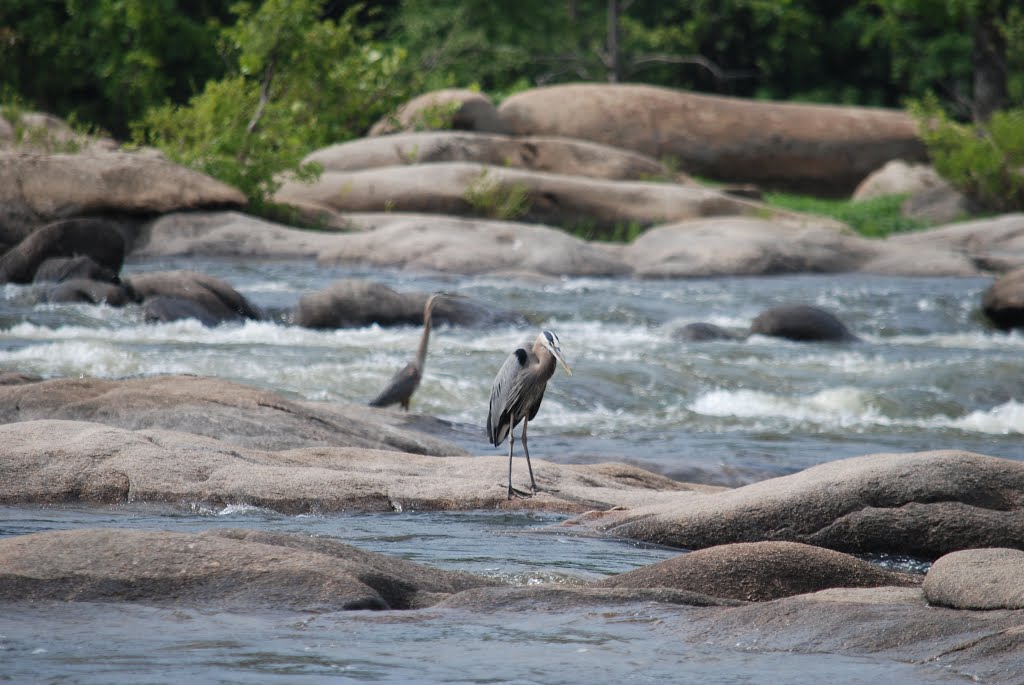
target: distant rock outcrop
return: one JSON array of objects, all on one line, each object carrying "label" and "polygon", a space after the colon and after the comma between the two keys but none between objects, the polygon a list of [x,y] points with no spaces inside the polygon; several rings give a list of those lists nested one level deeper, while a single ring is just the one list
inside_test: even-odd
[{"label": "distant rock outcrop", "polygon": [[673,158],[685,172],[732,182],[757,183],[765,186],[815,194],[849,195],[861,180],[891,159],[922,161],[927,157],[913,118],[901,111],[856,107],[769,102],[700,94],[640,84],[568,84],[536,88],[512,95],[497,109],[511,132],[520,135],[553,135],[584,139],[633,150],[658,158]]},{"label": "distant rock outcrop", "polygon": [[481,93],[467,89],[443,89],[418,96],[399,108],[395,114],[384,118],[373,125],[368,133],[371,137],[399,131],[414,131],[441,128],[492,133],[507,133],[507,128],[492,102]]}]

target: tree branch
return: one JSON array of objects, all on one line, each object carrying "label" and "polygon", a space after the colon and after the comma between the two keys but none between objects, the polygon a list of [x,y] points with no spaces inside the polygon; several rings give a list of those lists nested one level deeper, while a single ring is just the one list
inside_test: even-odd
[{"label": "tree branch", "polygon": [[688,55],[684,56],[667,54],[645,54],[630,60],[631,71],[641,66],[657,63],[666,64],[686,64],[699,66],[705,69],[718,81],[735,80],[745,78],[754,78],[760,74],[755,70],[727,70],[723,69],[711,60],[700,55]]},{"label": "tree branch", "polygon": [[256,109],[247,126],[247,134],[253,134],[257,128],[260,121],[270,100],[270,90],[274,75],[274,71],[277,57],[272,55],[264,71],[263,81],[261,87],[260,98]]}]

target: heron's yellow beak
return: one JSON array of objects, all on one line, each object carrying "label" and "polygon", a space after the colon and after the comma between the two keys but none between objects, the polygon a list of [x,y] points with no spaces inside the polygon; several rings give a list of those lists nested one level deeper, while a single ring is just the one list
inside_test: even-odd
[{"label": "heron's yellow beak", "polygon": [[569,366],[559,352],[556,357],[568,375],[572,376],[572,372]]}]

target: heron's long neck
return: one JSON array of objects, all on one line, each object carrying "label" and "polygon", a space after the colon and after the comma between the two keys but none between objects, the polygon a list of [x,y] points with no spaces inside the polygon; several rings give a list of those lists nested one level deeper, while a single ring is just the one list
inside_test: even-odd
[{"label": "heron's long neck", "polygon": [[423,369],[427,353],[429,338],[432,322],[432,316],[431,307],[428,307],[424,314],[424,327],[417,352],[416,363],[418,368]]},{"label": "heron's long neck", "polygon": [[535,346],[534,352],[538,359],[539,364],[537,374],[546,381],[552,377],[556,369],[556,360],[553,354],[543,345]]}]

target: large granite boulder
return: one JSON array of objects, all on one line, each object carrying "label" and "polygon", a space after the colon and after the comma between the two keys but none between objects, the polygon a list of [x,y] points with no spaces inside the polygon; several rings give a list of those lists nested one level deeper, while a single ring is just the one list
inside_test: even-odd
[{"label": "large granite boulder", "polygon": [[151,154],[116,152],[93,152],[77,154],[38,154],[0,151],[0,248],[15,244],[40,225],[66,218],[81,216],[146,216],[187,209],[245,206],[247,200],[239,191],[210,177]]},{"label": "large granite boulder", "polygon": [[414,131],[440,128],[495,133],[506,133],[507,129],[493,104],[486,96],[473,90],[452,88],[429,92],[414,98],[400,107],[395,114],[385,117],[373,125],[369,132],[370,136],[384,135],[398,131]]},{"label": "large granite boulder", "polygon": [[[50,260],[88,258],[97,268],[109,272],[112,280],[120,271],[125,255],[126,245],[118,223],[96,218],[77,218],[53,222],[32,232],[0,257],[0,282],[28,283],[36,279],[38,270]],[[46,269],[54,269],[58,265],[51,263]],[[47,276],[42,280],[63,280]]]},{"label": "large granite boulder", "polygon": [[[375,324],[384,326],[401,325],[422,325],[424,308],[429,293],[400,293],[380,283],[358,279],[346,279],[333,283],[324,290],[302,296],[292,315],[293,322],[304,327],[322,328],[360,327]],[[501,324],[526,324],[525,316],[509,310],[493,310],[469,298],[453,294],[447,294],[434,302],[433,323],[466,326],[475,326]]]},{"label": "large granite boulder", "polygon": [[222,279],[189,270],[174,270],[136,273],[125,277],[126,286],[143,305],[145,317],[149,321],[165,322],[194,317],[205,325],[212,326],[227,322],[239,322],[249,319],[261,319],[261,313],[242,295]]},{"label": "large granite boulder", "polygon": [[272,392],[216,378],[192,376],[158,376],[121,380],[108,380],[92,378],[56,379],[31,384],[0,387],[0,421],[7,423],[47,419],[95,421],[132,430],[152,428],[186,431],[257,449],[276,450],[316,446],[337,446],[399,450],[412,453],[437,455],[464,454],[464,450],[445,440],[434,438],[421,432],[390,425],[362,410],[341,405],[290,400]]},{"label": "large granite boulder", "polygon": [[[134,431],[92,422],[41,420],[0,425],[0,504],[107,504],[145,502],[221,507],[231,505],[257,506],[292,515],[306,513],[505,509],[523,509],[566,513],[658,501],[670,494],[707,488],[685,485],[625,464],[561,465],[533,459],[534,475],[545,491],[526,499],[507,499],[508,457],[431,456],[359,447],[325,446],[270,452],[190,433],[156,429]],[[196,420],[200,430],[212,422]],[[514,480],[527,478],[524,467]],[[351,441],[338,434],[338,444]],[[249,411],[250,418],[260,416],[260,411]]]},{"label": "large granite boulder", "polygon": [[1019,549],[988,548],[957,551],[939,558],[930,568],[924,582],[925,596],[930,604],[961,609],[990,610],[1001,609],[1024,609],[1024,551]]},{"label": "large granite boulder", "polygon": [[1024,328],[1024,266],[997,278],[983,293],[981,305],[984,313],[999,329],[1009,330],[1015,328]]},{"label": "large granite boulder", "polygon": [[974,266],[975,271],[1002,272],[1024,267],[1024,213],[1013,213],[990,218],[950,224],[923,231],[892,235],[884,241],[888,249],[899,247],[906,256],[908,267],[931,251],[940,250],[959,255],[963,260]]},{"label": "large granite boulder", "polygon": [[441,570],[363,550],[331,540],[295,534],[279,534],[230,529],[193,533],[106,528],[47,532],[0,538],[0,600],[123,601],[225,608],[262,608],[312,610],[403,609],[423,608],[461,590],[494,585],[497,581],[459,572]]},{"label": "large granite boulder", "polygon": [[907,574],[890,571],[847,554],[793,542],[757,542],[722,545],[692,552],[599,581],[597,585],[603,587],[657,588],[662,587],[696,592],[710,596],[749,601],[765,601],[837,587],[917,586],[921,580]]},{"label": "large granite boulder", "polygon": [[623,250],[624,259],[633,267],[636,276],[649,278],[702,277],[732,275],[765,275],[791,273],[832,273],[856,270],[868,256],[876,254],[877,247],[866,240],[836,227],[827,220],[798,222],[739,217],[723,217],[685,221],[657,226],[643,233]]},{"label": "large granite boulder", "polygon": [[746,182],[806,193],[848,195],[863,178],[893,158],[922,162],[927,157],[913,118],[901,111],[856,107],[770,102],[699,94],[640,84],[570,84],[535,88],[508,97],[497,110],[514,135],[553,135],[584,139],[637,151],[658,158],[673,157],[686,172],[734,182]]},{"label": "large granite boulder", "polygon": [[782,305],[770,308],[758,314],[750,324],[750,333],[782,338],[799,342],[854,342],[859,340],[836,315],[819,307],[799,304],[797,305]]},{"label": "large granite boulder", "polygon": [[530,136],[516,137],[459,131],[430,131],[360,139],[333,145],[311,153],[303,162],[319,164],[326,171],[353,171],[372,168],[444,162],[467,162],[613,180],[671,180],[675,175],[666,166],[651,157],[619,148],[581,140],[546,136]]},{"label": "large granite boulder", "polygon": [[141,226],[133,243],[131,256],[143,258],[168,257],[212,257],[286,259],[314,258],[336,243],[334,234],[318,230],[304,230],[272,222],[235,211],[214,212],[174,212],[163,215]]},{"label": "large granite boulder", "polygon": [[687,549],[697,549],[738,542],[773,541],[799,542],[851,553],[888,553],[934,558],[961,549],[998,546],[1024,549],[1024,463],[959,451],[936,451],[904,454],[876,454],[825,463],[791,475],[765,480],[732,490],[698,496],[680,497],[676,504],[662,503],[629,511],[606,512],[578,520],[577,525],[596,528],[606,534]]},{"label": "large granite boulder", "polygon": [[275,201],[305,207],[324,207],[335,212],[422,212],[436,214],[498,218],[514,218],[521,221],[583,227],[609,232],[618,227],[632,225],[643,226],[702,217],[727,215],[772,216],[788,214],[764,205],[700,186],[634,181],[615,181],[461,162],[446,162],[427,165],[407,165],[351,171],[326,171],[314,183],[286,181],[275,195]]},{"label": "large granite boulder", "polygon": [[629,274],[630,268],[618,256],[615,250],[608,250],[551,227],[513,222],[463,219],[447,217],[425,217],[409,219],[398,218],[371,231],[339,236],[335,247],[321,254],[320,261],[327,264],[358,263],[465,274],[500,274],[504,272],[530,273],[555,276],[612,276]]}]

